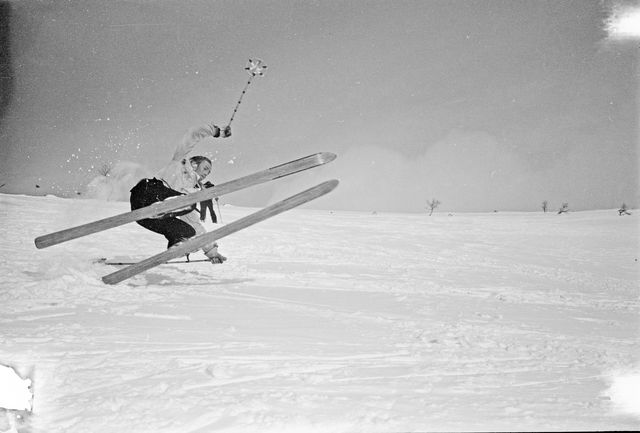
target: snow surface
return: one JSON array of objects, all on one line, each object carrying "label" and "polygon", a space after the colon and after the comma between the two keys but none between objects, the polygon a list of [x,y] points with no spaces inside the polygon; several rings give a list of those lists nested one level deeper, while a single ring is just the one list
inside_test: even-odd
[{"label": "snow surface", "polygon": [[[0,363],[33,372],[34,408],[21,427],[31,432],[347,432],[517,430],[631,430],[640,428],[639,359],[638,212],[621,217],[613,210],[558,214],[552,213],[422,214],[377,214],[296,209],[221,240],[219,250],[230,258],[226,264],[163,265],[115,286],[104,285],[99,278],[117,269],[93,261],[102,257],[141,258],[163,251],[165,239],[132,224],[41,250],[34,248],[34,237],[129,210],[126,203],[0,194],[2,249],[0,256]],[[223,222],[247,215],[252,209],[223,207]]]}]

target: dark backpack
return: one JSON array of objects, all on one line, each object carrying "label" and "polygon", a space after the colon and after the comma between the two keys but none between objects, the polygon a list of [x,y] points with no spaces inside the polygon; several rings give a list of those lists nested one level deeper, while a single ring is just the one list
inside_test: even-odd
[{"label": "dark backpack", "polygon": [[[131,209],[134,210],[140,208],[145,207],[157,202],[162,201],[170,197],[180,196],[185,194],[172,189],[165,185],[164,181],[154,178],[150,179],[143,179],[130,190],[131,194],[130,199]],[[195,203],[187,210],[178,211],[163,215],[163,218],[185,215],[197,208]]]}]

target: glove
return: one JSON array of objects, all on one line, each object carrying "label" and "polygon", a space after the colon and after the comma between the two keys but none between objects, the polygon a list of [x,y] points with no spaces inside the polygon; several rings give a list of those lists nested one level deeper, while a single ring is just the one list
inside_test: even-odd
[{"label": "glove", "polygon": [[227,138],[231,136],[232,135],[230,125],[228,125],[224,128],[223,133],[223,138]]},{"label": "glove", "polygon": [[210,127],[211,135],[215,138],[216,138],[220,137],[220,133],[221,131],[219,127],[214,124],[212,124],[208,127]]}]

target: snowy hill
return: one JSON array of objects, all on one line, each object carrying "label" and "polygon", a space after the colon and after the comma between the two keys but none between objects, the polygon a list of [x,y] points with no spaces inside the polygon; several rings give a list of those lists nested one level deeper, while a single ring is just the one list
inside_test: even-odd
[{"label": "snowy hill", "polygon": [[[640,428],[639,385],[638,212],[620,218],[615,210],[568,213],[512,213],[439,215],[379,214],[296,209],[219,241],[221,252],[230,258],[224,265],[199,264],[163,265],[112,287],[99,279],[115,269],[93,261],[102,257],[144,258],[165,248],[164,239],[132,224],[42,250],[34,248],[34,237],[128,210],[126,203],[8,195],[0,195],[2,250],[0,254],[0,363],[33,374],[34,408],[21,427],[32,432],[361,432],[472,430],[628,430]],[[223,221],[228,222],[250,213],[251,209],[224,207]]]}]

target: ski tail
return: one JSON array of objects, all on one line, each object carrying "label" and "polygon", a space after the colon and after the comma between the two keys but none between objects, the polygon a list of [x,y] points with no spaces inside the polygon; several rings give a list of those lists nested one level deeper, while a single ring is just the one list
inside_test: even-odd
[{"label": "ski tail", "polygon": [[61,243],[81,237],[96,233],[128,223],[136,221],[145,218],[144,213],[146,208],[142,208],[133,211],[109,217],[93,222],[48,234],[40,236],[35,239],[35,246],[39,249],[46,248]]},{"label": "ski tail", "polygon": [[286,211],[318,198],[334,190],[340,182],[334,179],[323,183],[285,199],[226,225],[214,231],[197,236],[154,256],[105,276],[101,279],[108,284],[115,284],[168,261],[186,254],[194,252],[203,246]]}]

